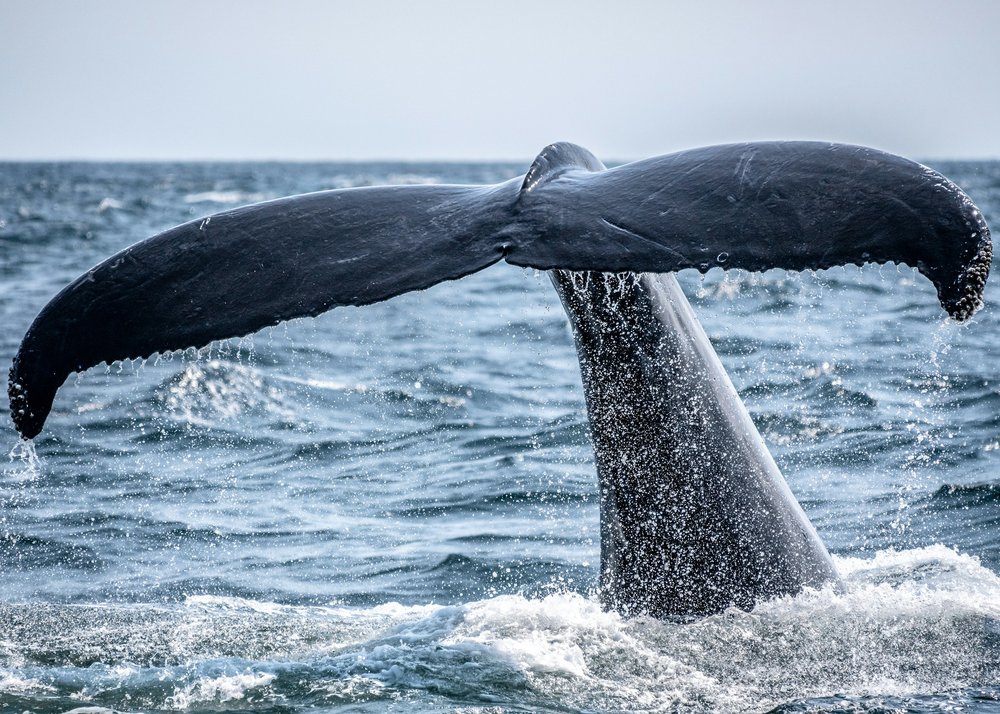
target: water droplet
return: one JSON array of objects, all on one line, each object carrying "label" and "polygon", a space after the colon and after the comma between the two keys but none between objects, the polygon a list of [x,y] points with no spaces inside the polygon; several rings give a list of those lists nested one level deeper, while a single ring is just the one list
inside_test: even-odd
[{"label": "water droplet", "polygon": [[19,480],[35,480],[38,476],[40,472],[40,461],[37,455],[33,441],[22,439],[12,448],[8,455],[11,462],[20,462],[21,467],[16,473],[12,474]]},{"label": "water droplet", "polygon": [[727,252],[722,252],[718,254],[717,258],[717,262],[721,264],[726,262],[728,260],[729,256]]}]

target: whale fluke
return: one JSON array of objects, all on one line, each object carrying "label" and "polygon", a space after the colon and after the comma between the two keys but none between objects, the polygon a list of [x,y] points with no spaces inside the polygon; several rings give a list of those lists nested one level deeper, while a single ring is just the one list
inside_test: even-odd
[{"label": "whale fluke", "polygon": [[524,176],[493,186],[418,186],[348,189],[295,196],[231,210],[181,225],[128,248],[79,277],[46,305],[29,329],[13,362],[9,386],[12,417],[23,438],[40,432],[57,390],[68,374],[98,364],[240,336],[287,319],[318,314],[336,305],[365,305],[476,271],[500,260],[550,271],[574,331],[593,439],[601,508],[601,600],[623,614],[684,618],[709,614],[837,581],[838,574],[829,553],[793,496],[672,273],[683,268],[805,269],[852,263],[895,261],[913,266],[933,282],[942,305],[954,319],[965,320],[980,306],[991,257],[989,230],[977,208],[957,186],[927,167],[868,148],[795,142],[730,145],[698,149],[607,169],[591,153],[573,144],[553,144],[541,152]]},{"label": "whale fluke", "polygon": [[[906,159],[865,147],[813,142],[764,142],[706,147],[630,163],[604,171],[590,153],[578,160],[579,170],[570,172],[558,160],[550,170],[558,175],[520,204],[531,228],[505,257],[509,263],[541,269],[616,272],[672,272],[681,269],[740,268],[753,271],[781,268],[794,270],[823,269],[838,265],[897,262],[916,268],[935,285],[941,305],[955,320],[964,321],[979,308],[992,257],[990,231],[980,211],[960,188],[936,171]],[[540,157],[550,151],[564,161],[578,156],[576,152],[549,148]]]},{"label": "whale fluke", "polygon": [[942,306],[956,319],[965,320],[980,306],[991,253],[989,231],[979,211],[962,191],[935,171],[901,158],[863,147],[807,142],[765,142],[709,147],[649,159],[606,170],[592,154],[572,144],[555,144],[542,151],[526,176],[491,186],[398,186],[334,190],[289,197],[227,211],[178,226],[121,251],[72,282],[46,305],[28,330],[12,365],[8,389],[13,420],[23,438],[40,433],[57,390],[69,374],[102,363],[202,345],[214,340],[241,336],[284,320],[318,314],[338,305],[363,305],[467,275],[500,260],[546,270],[665,273],[687,268],[818,269],[840,264],[893,261],[914,266],[935,284]]}]

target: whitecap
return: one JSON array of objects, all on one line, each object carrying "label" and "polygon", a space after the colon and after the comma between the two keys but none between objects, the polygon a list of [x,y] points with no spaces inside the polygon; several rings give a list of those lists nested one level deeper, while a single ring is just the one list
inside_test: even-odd
[{"label": "whitecap", "polygon": [[229,191],[210,191],[188,194],[184,196],[184,202],[190,204],[201,203],[240,204],[257,202],[265,200],[267,197],[265,194],[257,192],[244,192],[233,190]]}]

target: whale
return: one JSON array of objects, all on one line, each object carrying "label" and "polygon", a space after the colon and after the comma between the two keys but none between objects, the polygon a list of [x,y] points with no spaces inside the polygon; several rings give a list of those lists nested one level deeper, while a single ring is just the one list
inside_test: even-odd
[{"label": "whale", "polygon": [[965,322],[981,307],[992,256],[990,232],[982,213],[959,187],[929,167],[873,148],[821,142],[754,142],[697,148],[608,168],[588,150],[564,141],[544,148],[524,175],[493,185],[408,185],[326,190],[243,206],[185,223],[128,247],[75,279],[42,308],[23,338],[10,369],[8,392],[13,423],[24,440],[39,435],[66,376],[105,363],[200,346],[341,306],[370,304],[470,274],[498,262],[547,271],[569,319],[579,361],[597,473],[601,543],[599,597],[603,606],[627,616],[700,617],[839,582],[831,556],[791,491],[676,279],[681,269],[812,270],[847,264],[905,263],[930,280],[947,315]]}]

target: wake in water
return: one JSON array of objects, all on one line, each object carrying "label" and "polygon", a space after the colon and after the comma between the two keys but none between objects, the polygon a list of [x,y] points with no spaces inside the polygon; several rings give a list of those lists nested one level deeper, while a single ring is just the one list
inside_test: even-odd
[{"label": "wake in water", "polygon": [[123,711],[249,709],[262,711],[363,704],[374,710],[416,699],[439,706],[465,705],[532,710],[738,712],[762,711],[784,703],[783,711],[857,711],[928,694],[962,690],[962,697],[1000,702],[1000,687],[968,691],[1000,677],[1000,578],[972,558],[939,546],[901,552],[883,551],[871,559],[839,558],[837,563],[846,580],[844,589],[830,587],[762,604],[751,613],[735,609],[685,625],[644,618],[626,620],[602,610],[595,600],[568,593],[534,599],[508,595],[454,606],[298,607],[224,597],[196,596],[174,605],[111,604],[65,605],[34,603],[0,607],[0,711],[59,712],[86,705]]}]

